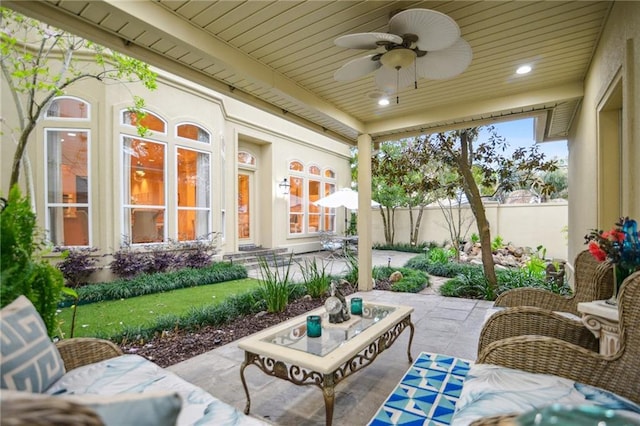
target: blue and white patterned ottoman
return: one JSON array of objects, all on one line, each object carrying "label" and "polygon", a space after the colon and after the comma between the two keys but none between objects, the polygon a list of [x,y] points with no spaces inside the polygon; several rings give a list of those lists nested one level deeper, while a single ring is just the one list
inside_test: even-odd
[{"label": "blue and white patterned ottoman", "polygon": [[449,356],[422,352],[414,362],[400,382],[389,396],[369,423],[369,426],[404,425],[408,426],[421,425],[430,426],[449,425],[462,389],[463,383],[473,362]]}]

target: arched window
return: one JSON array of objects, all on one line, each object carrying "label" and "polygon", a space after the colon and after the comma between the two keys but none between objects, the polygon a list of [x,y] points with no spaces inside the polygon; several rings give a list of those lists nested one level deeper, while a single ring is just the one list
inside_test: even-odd
[{"label": "arched window", "polygon": [[[54,98],[45,113],[45,127],[45,140],[45,157],[46,216],[45,222],[49,240],[56,246],[91,246],[90,171],[91,132],[88,128],[90,113],[90,104],[81,99],[68,96]],[[60,120],[77,121],[87,121],[86,127],[60,127]]]},{"label": "arched window", "polygon": [[194,124],[188,123],[185,123],[177,125],[176,130],[177,136],[183,138],[205,143],[210,143],[210,133],[203,128]]},{"label": "arched window", "polygon": [[244,151],[240,151],[238,154],[238,163],[242,165],[256,166],[256,158],[251,153]]},{"label": "arched window", "polygon": [[62,96],[54,99],[49,106],[45,113],[45,119],[66,119],[85,120],[89,120],[90,116],[90,104],[79,98],[67,96]]},{"label": "arched window", "polygon": [[[160,243],[167,241],[167,230],[165,224],[167,216],[167,167],[168,161],[167,142],[122,133],[121,140],[124,178],[123,197],[123,233],[131,244]],[[139,123],[152,131],[150,137],[166,135],[167,131],[166,121],[150,111],[144,111],[145,115]],[[120,116],[122,126],[136,126],[138,118],[137,114],[128,110],[122,110]]]},{"label": "arched window", "polygon": [[[158,132],[163,134],[167,134],[167,126],[165,120],[154,114],[148,111],[144,111],[145,114],[140,123],[143,126],[154,132]],[[121,116],[121,124],[132,126],[137,126],[138,122],[137,113],[127,110],[123,110]]]}]

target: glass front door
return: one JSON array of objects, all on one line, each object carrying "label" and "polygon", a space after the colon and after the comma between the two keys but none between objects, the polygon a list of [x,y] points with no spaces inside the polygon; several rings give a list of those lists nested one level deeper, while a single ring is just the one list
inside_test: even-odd
[{"label": "glass front door", "polygon": [[251,174],[246,172],[239,172],[238,177],[238,237],[241,242],[246,244],[248,242],[252,240],[251,211],[252,206],[251,203],[251,182],[252,184]]}]

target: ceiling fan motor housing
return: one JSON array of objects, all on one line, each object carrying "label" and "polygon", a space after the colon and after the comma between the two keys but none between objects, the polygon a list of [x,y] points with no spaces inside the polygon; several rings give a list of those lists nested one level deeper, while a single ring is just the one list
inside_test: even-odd
[{"label": "ceiling fan motor housing", "polygon": [[396,69],[400,69],[405,68],[412,64],[417,56],[415,51],[411,49],[402,47],[397,47],[383,54],[380,60],[383,65]]}]

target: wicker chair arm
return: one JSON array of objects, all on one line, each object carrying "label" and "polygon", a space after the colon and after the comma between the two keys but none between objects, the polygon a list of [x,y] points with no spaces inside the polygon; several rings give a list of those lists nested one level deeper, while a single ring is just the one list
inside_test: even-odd
[{"label": "wicker chair arm", "polygon": [[122,355],[122,350],[115,344],[107,340],[92,338],[73,338],[61,340],[55,344],[62,358],[65,365],[65,369],[68,371],[81,366],[97,362]]},{"label": "wicker chair arm", "polygon": [[535,288],[519,288],[509,290],[499,295],[493,306],[504,307],[529,306],[533,306],[551,311],[569,312],[579,316],[580,314],[577,310],[577,304],[572,298],[559,295],[543,289]]},{"label": "wicker chair arm", "polygon": [[537,335],[557,338],[593,351],[599,351],[599,341],[581,322],[547,310],[529,306],[522,306],[502,310],[492,315],[485,324],[480,335],[478,347],[478,355],[491,342],[511,337],[526,335]]},{"label": "wicker chair arm", "polygon": [[35,394],[33,399],[26,395],[17,399],[4,400],[0,401],[0,409],[2,413],[2,426],[8,426],[103,426],[103,422],[97,413],[87,406],[51,396],[43,399],[40,394]]},{"label": "wicker chair arm", "polygon": [[629,371],[638,367],[633,365],[623,365],[622,360],[618,360],[622,352],[612,356],[604,356],[592,351],[561,340],[543,336],[519,336],[492,342],[483,349],[478,358],[477,363],[487,363],[537,373],[550,374],[570,379],[582,383],[603,388],[636,402],[640,404],[640,382],[630,377]]}]

